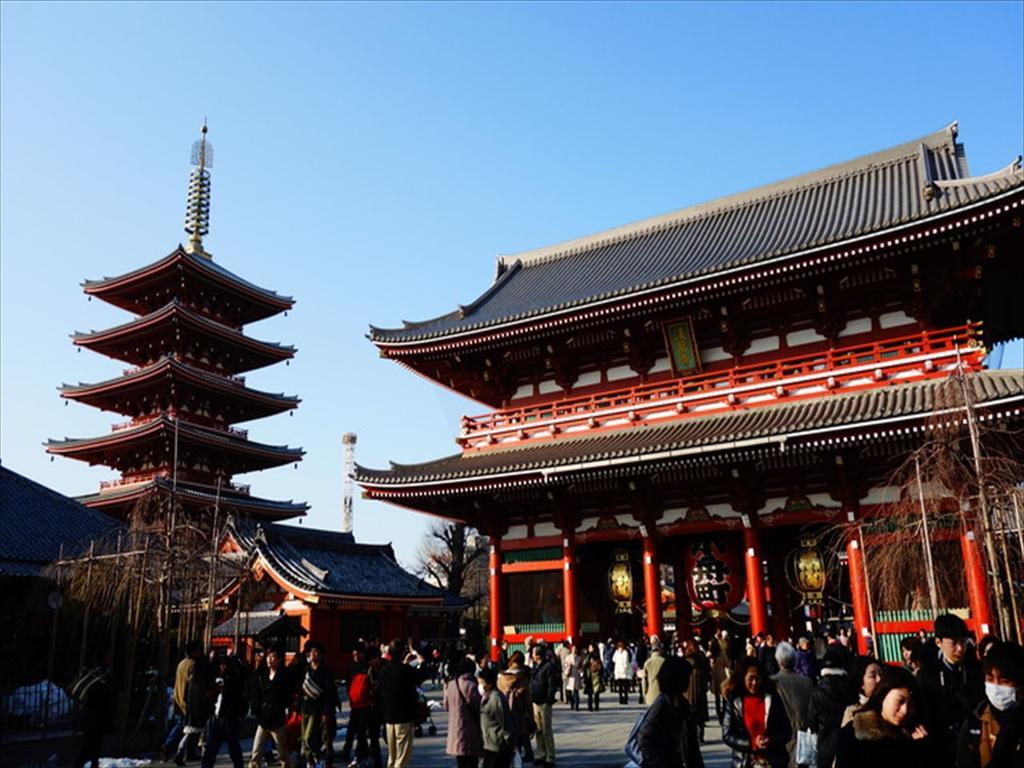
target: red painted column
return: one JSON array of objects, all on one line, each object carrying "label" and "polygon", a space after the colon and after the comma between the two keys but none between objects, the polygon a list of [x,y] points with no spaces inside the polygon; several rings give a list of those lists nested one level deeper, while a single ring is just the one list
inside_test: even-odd
[{"label": "red painted column", "polygon": [[858,528],[848,535],[847,542],[847,558],[853,608],[855,630],[858,650],[861,655],[866,655],[868,651],[868,638],[871,634],[871,622],[869,606],[867,583],[862,545]]},{"label": "red painted column", "polygon": [[984,560],[979,550],[974,531],[969,530],[961,535],[961,546],[966,576],[967,588],[971,617],[974,622],[978,639],[987,634],[991,634],[992,622]]},{"label": "red painted column", "polygon": [[500,657],[503,634],[503,604],[500,542],[492,536],[489,554],[490,608],[489,613],[490,621],[491,659],[497,661]]},{"label": "red painted column", "polygon": [[761,562],[760,537],[755,528],[748,527],[743,529],[743,538],[745,553],[745,568],[747,584],[747,597],[750,610],[751,635],[769,632],[766,602],[765,587]]},{"label": "red painted column", "polygon": [[643,540],[643,566],[645,599],[647,614],[646,632],[648,636],[662,636],[662,622],[660,576],[660,569],[657,554],[656,543],[653,537],[645,536]]},{"label": "red painted column", "polygon": [[577,595],[575,573],[575,559],[574,544],[572,533],[565,533],[563,537],[563,591],[565,631],[566,639],[571,643],[579,640],[579,629],[577,607]]}]

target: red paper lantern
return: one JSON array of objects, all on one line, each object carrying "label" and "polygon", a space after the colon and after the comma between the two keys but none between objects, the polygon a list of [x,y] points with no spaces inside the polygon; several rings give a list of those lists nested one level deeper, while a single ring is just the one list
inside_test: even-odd
[{"label": "red paper lantern", "polygon": [[686,545],[684,561],[687,577],[686,584],[694,606],[706,610],[727,611],[740,603],[744,595],[745,582],[740,540],[732,541],[724,536],[706,536],[692,539]]}]

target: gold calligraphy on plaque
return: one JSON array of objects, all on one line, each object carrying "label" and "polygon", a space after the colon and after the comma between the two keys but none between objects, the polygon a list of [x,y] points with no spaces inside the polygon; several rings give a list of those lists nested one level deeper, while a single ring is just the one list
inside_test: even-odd
[{"label": "gold calligraphy on plaque", "polygon": [[682,319],[666,322],[663,326],[666,346],[675,376],[681,376],[701,371],[701,364],[699,351],[695,342],[691,317],[688,316]]}]

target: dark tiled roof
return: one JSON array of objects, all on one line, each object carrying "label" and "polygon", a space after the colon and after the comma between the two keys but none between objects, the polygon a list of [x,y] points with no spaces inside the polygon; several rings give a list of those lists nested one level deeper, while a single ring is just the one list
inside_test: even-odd
[{"label": "dark tiled roof", "polygon": [[59,558],[62,543],[66,554],[76,554],[79,549],[87,548],[90,539],[101,539],[117,527],[119,523],[115,519],[96,511],[0,465],[0,575],[39,576],[46,566]]},{"label": "dark tiled roof", "polygon": [[[247,516],[279,520],[304,515],[310,506],[302,502],[271,500],[223,489],[220,496],[220,508],[226,511],[232,510]],[[170,493],[172,482],[166,478],[156,478],[148,482],[118,487],[92,494],[76,497],[76,501],[90,506],[120,508],[133,504],[141,497],[151,493]],[[216,487],[178,480],[177,491],[181,503],[212,508],[217,501]]]},{"label": "dark tiled roof", "polygon": [[[801,433],[825,428],[858,427],[868,422],[889,420],[918,415],[925,417],[934,409],[941,387],[949,385],[950,380],[933,380],[895,385],[846,394],[825,395],[791,403],[752,407],[719,415],[685,418],[663,426],[622,429],[590,437],[564,437],[512,448],[496,447],[466,454],[459,454],[420,464],[407,465],[393,464],[389,471],[357,467],[356,481],[372,487],[468,479],[509,472],[531,471],[602,460],[625,459],[675,450],[705,449],[709,452],[729,450],[736,442],[754,440],[799,440]],[[978,404],[1011,398],[1024,404],[1024,370],[971,373],[967,379]]]},{"label": "dark tiled roof", "polygon": [[491,326],[661,286],[849,240],[941,214],[1024,186],[1024,175],[1017,164],[989,176],[969,177],[962,146],[956,143],[955,124],[934,134],[873,154],[770,185],[569,242],[515,256],[501,257],[497,281],[477,300],[446,315],[398,329],[371,328],[371,339],[381,343],[418,341]]},{"label": "dark tiled roof", "polygon": [[300,624],[298,618],[282,615],[276,611],[252,611],[239,613],[214,628],[213,637],[235,637],[236,629],[241,637],[257,637],[261,636],[278,637],[294,637],[303,636],[308,633]]},{"label": "dark tiled roof", "polygon": [[325,595],[395,598],[411,598],[436,601],[440,605],[444,596],[443,592],[404,570],[397,562],[390,545],[357,544],[351,534],[276,524],[253,525],[238,523],[234,530],[237,542],[246,550],[256,549],[272,569],[290,584],[300,589]]}]

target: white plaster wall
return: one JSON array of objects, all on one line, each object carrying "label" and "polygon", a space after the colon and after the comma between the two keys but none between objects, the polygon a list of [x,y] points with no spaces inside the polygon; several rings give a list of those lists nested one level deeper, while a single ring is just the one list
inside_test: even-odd
[{"label": "white plaster wall", "polygon": [[792,332],[786,335],[786,339],[788,346],[793,347],[826,340],[825,338],[812,328]]},{"label": "white plaster wall", "polygon": [[601,383],[601,375],[600,371],[589,371],[580,374],[574,386],[579,387],[589,386],[599,384]]},{"label": "white plaster wall", "polygon": [[627,364],[610,368],[607,371],[607,377],[608,381],[616,381],[636,377],[637,375]]},{"label": "white plaster wall", "polygon": [[503,540],[510,540],[523,539],[527,538],[528,530],[527,525],[514,525],[509,527],[508,532],[503,536]]},{"label": "white plaster wall", "polygon": [[700,349],[700,355],[702,363],[710,363],[725,360],[731,360],[732,356],[726,352],[723,348],[719,347]]},{"label": "white plaster wall", "polygon": [[865,333],[872,330],[872,322],[871,318],[859,318],[848,321],[846,326],[838,335],[842,337]]},{"label": "white plaster wall", "polygon": [[914,324],[915,320],[902,311],[894,311],[896,312],[885,313],[879,317],[879,326],[884,329],[905,325]]},{"label": "white plaster wall", "polygon": [[744,352],[744,355],[749,355],[762,353],[779,349],[780,345],[780,338],[776,335],[751,340],[750,347]]}]

